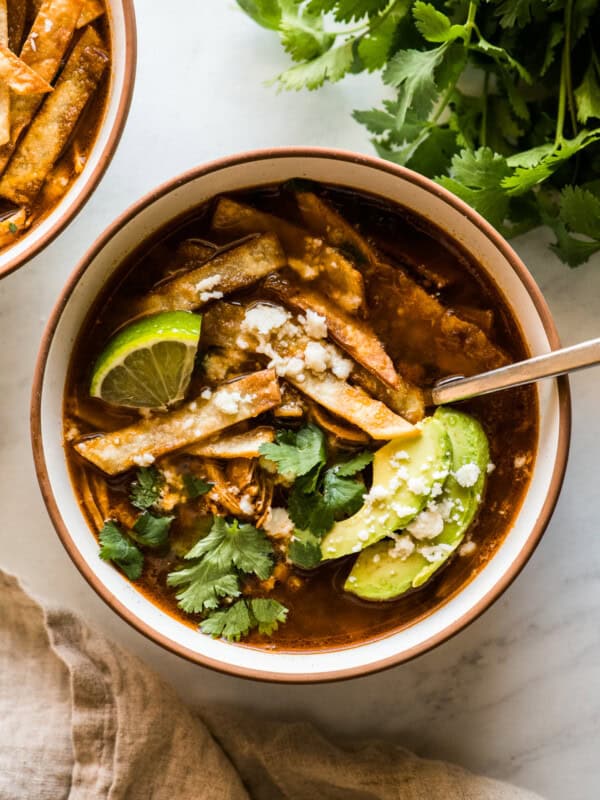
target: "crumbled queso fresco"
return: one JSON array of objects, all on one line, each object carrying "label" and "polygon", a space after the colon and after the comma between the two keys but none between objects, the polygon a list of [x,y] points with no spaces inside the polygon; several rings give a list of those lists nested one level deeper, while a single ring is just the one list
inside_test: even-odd
[{"label": "crumbled queso fresco", "polygon": [[223,292],[219,291],[210,291],[221,282],[222,277],[219,273],[205,278],[201,280],[196,284],[195,288],[198,293],[198,299],[204,303],[214,299],[214,300],[223,298]]},{"label": "crumbled queso fresco", "polygon": [[464,488],[469,488],[475,485],[480,475],[480,469],[475,463],[467,463],[461,467],[455,472],[454,476],[457,482]]},{"label": "crumbled queso fresco", "polygon": [[309,309],[306,314],[295,317],[283,308],[265,303],[259,303],[246,311],[242,326],[242,335],[238,337],[237,344],[242,350],[252,346],[247,337],[251,335],[256,341],[255,348],[257,352],[267,355],[270,359],[268,366],[274,369],[279,377],[288,377],[301,382],[305,380],[305,374],[307,370],[315,374],[320,374],[329,371],[340,380],[347,379],[352,369],[352,362],[344,357],[335,345],[322,341],[327,335],[327,325],[324,317]]},{"label": "crumbled queso fresco", "polygon": [[221,391],[214,396],[214,402],[215,406],[225,413],[233,415],[238,413],[240,405],[248,404],[253,401],[253,396],[248,394],[244,395],[234,389],[227,391]]}]

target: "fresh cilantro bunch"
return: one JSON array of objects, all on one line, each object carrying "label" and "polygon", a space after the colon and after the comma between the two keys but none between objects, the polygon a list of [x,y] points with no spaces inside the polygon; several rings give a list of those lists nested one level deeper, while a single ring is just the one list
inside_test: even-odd
[{"label": "fresh cilantro bunch", "polygon": [[273,548],[267,536],[250,524],[241,524],[236,520],[231,521],[221,517],[215,517],[211,530],[207,536],[199,540],[184,557],[191,564],[168,574],[167,584],[178,589],[177,599],[179,607],[187,613],[199,613],[205,616],[201,626],[202,632],[236,641],[256,627],[260,632],[269,634],[276,630],[280,622],[285,622],[287,610],[282,604],[270,599],[241,599],[228,606],[222,604],[241,595],[240,580],[245,576],[255,575],[261,580],[267,579],[273,571]]},{"label": "fresh cilantro bunch", "polygon": [[362,506],[365,487],[363,482],[353,477],[372,461],[374,455],[368,451],[361,452],[345,462],[338,463],[325,470],[327,459],[324,434],[319,428],[311,424],[296,431],[282,430],[277,432],[276,443],[261,445],[261,454],[276,464],[279,472],[294,481],[288,500],[288,513],[296,528],[288,552],[289,559],[301,568],[309,569],[318,565],[321,560],[320,540],[331,528],[336,520],[350,516]]},{"label": "fresh cilantro bunch", "polygon": [[506,236],[515,236],[544,223],[555,232],[554,251],[571,266],[578,266],[600,249],[600,0],[368,0],[237,0],[242,9],[262,26],[278,32],[283,46],[295,64],[275,79],[281,89],[314,89],[352,73],[379,71],[393,95],[379,108],[354,112],[355,119],[369,128],[378,155],[437,180],[481,213]]}]

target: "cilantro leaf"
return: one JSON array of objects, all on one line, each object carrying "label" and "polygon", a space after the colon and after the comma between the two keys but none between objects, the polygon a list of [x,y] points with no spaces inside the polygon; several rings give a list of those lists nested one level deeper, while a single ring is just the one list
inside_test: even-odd
[{"label": "cilantro leaf", "polygon": [[303,569],[312,569],[319,565],[322,559],[320,543],[321,539],[310,530],[304,530],[296,529],[292,540],[288,549],[288,557],[295,565]]},{"label": "cilantro leaf", "polygon": [[310,424],[295,432],[287,431],[278,431],[276,437],[276,443],[268,443],[261,445],[260,450],[261,455],[276,463],[280,473],[290,477],[298,477],[304,475],[316,466],[325,462],[326,455],[325,450],[325,439],[321,430],[314,425]]},{"label": "cilantro leaf", "polygon": [[291,519],[298,528],[309,529],[316,535],[323,535],[332,527],[335,520],[333,510],[326,502],[321,492],[317,491],[307,494],[294,485],[288,499],[288,512]]},{"label": "cilantro leaf", "polygon": [[439,183],[462,198],[498,227],[504,222],[508,209],[508,199],[501,189],[502,180],[510,175],[511,171],[503,157],[495,153],[490,148],[484,147],[475,151],[463,150],[452,158],[451,177],[438,178]]},{"label": "cilantro leaf", "polygon": [[561,192],[560,209],[560,218],[570,230],[584,235],[594,239],[600,240],[600,199],[590,191],[579,187],[568,186]]},{"label": "cilantro leaf", "polygon": [[217,567],[203,560],[198,563],[169,573],[167,577],[167,585],[174,587],[185,587],[176,596],[180,608],[187,613],[199,613],[211,609],[217,609],[223,597],[237,597],[240,593],[238,579],[235,574]]},{"label": "cilantro leaf", "polygon": [[249,523],[240,524],[236,519],[229,523],[224,517],[215,517],[210,534],[198,541],[186,555],[186,559],[199,558],[203,557],[206,562],[223,571],[227,571],[236,568],[246,573],[255,573],[262,581],[270,576],[273,564],[273,548],[267,536]]},{"label": "cilantro leaf", "polygon": [[347,461],[334,465],[331,469],[337,476],[344,477],[350,477],[363,469],[373,461],[374,453],[366,450],[355,455]]},{"label": "cilantro leaf", "polygon": [[299,64],[281,73],[276,79],[281,89],[298,91],[304,88],[311,90],[317,89],[327,80],[334,82],[339,81],[351,68],[354,60],[353,41],[350,41],[327,50],[320,55],[313,59]]},{"label": "cilantro leaf", "polygon": [[373,16],[384,10],[388,4],[389,0],[339,0],[336,4],[335,17],[337,21],[344,22],[349,22],[354,20],[358,20],[366,16]]},{"label": "cilantro leaf", "polygon": [[260,25],[268,29],[277,30],[281,20],[281,9],[279,0],[236,0],[241,9]]},{"label": "cilantro leaf", "polygon": [[335,518],[351,516],[364,504],[363,495],[366,491],[363,483],[352,478],[341,477],[333,470],[329,470],[325,473],[323,489],[323,498],[326,505]]},{"label": "cilantro leaf", "polygon": [[452,25],[451,20],[444,14],[431,4],[418,0],[414,4],[413,11],[413,15],[417,29],[427,41],[438,43],[450,41],[457,38],[466,36],[466,30],[464,26],[460,25]]},{"label": "cilantro leaf", "polygon": [[132,535],[138,543],[153,548],[159,547],[167,543],[169,530],[171,524],[175,516],[155,516],[146,510],[137,519],[133,526]]},{"label": "cilantro leaf", "polygon": [[577,116],[580,122],[585,123],[592,117],[600,118],[600,90],[599,71],[593,58],[585,73],[582,81],[575,91],[575,96],[577,107]]},{"label": "cilantro leaf", "polygon": [[404,121],[407,112],[410,107],[421,117],[426,117],[430,112],[438,93],[434,78],[435,70],[443,56],[448,44],[442,44],[440,47],[424,51],[410,49],[399,51],[389,62],[383,74],[384,83],[399,89],[399,103],[397,117],[400,124]]},{"label": "cilantro leaf", "polygon": [[221,637],[229,641],[238,641],[254,628],[258,628],[259,633],[269,635],[275,631],[281,623],[286,621],[288,610],[277,601],[269,599],[254,599],[247,601],[242,599],[236,602],[228,608],[213,612],[201,624],[201,631],[216,638]]},{"label": "cilantro leaf", "polygon": [[272,599],[255,598],[250,600],[249,603],[255,623],[258,628],[259,633],[269,635],[279,628],[279,623],[285,623],[287,617],[288,609],[280,603]]},{"label": "cilantro leaf", "polygon": [[410,6],[410,0],[397,0],[385,15],[372,22],[367,33],[360,37],[357,48],[358,54],[362,62],[369,72],[382,68],[385,64],[391,51],[399,22],[407,13]]},{"label": "cilantro leaf", "polygon": [[123,571],[126,576],[132,580],[138,579],[141,575],[143,567],[143,555],[136,545],[129,540],[120,530],[114,521],[105,521],[103,528],[99,534],[100,547],[99,555],[104,560],[113,562]]},{"label": "cilantro leaf", "polygon": [[239,600],[226,609],[215,611],[202,622],[200,626],[202,632],[215,638],[223,638],[229,641],[239,641],[241,638],[249,633],[253,626],[253,620],[248,606],[245,600]]},{"label": "cilantro leaf", "polygon": [[203,481],[202,479],[190,473],[183,474],[183,480],[186,492],[190,499],[195,499],[209,492],[213,485],[212,483]]},{"label": "cilantro leaf", "polygon": [[143,467],[137,471],[135,481],[131,484],[130,499],[132,505],[141,510],[149,508],[156,503],[160,496],[160,492],[164,481],[162,475],[154,466],[149,467]]}]

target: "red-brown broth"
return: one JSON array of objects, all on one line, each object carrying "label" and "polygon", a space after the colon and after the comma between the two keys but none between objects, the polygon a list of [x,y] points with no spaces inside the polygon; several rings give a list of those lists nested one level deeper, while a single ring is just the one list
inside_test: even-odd
[{"label": "red-brown broth", "polygon": [[[393,602],[377,603],[362,601],[342,590],[344,581],[355,556],[329,563],[309,573],[294,570],[301,579],[301,588],[292,589],[288,584],[278,584],[270,595],[289,608],[288,621],[269,637],[251,633],[244,644],[262,648],[285,650],[312,650],[342,647],[377,638],[408,626],[434,611],[462,588],[487,563],[505,537],[522,502],[531,475],[538,432],[538,413],[535,389],[523,387],[460,404],[481,421],[489,437],[491,456],[496,468],[489,477],[482,507],[468,534],[477,545],[472,555],[455,557],[426,586]],[[450,307],[465,306],[494,310],[493,340],[516,361],[528,355],[519,326],[494,285],[479,266],[446,237],[443,232],[397,206],[365,194],[331,186],[323,187],[325,196],[349,219],[391,253],[429,291],[436,291],[419,269],[420,256],[445,271],[458,271],[460,283],[439,291],[439,299]],[[88,396],[90,374],[95,358],[110,336],[129,320],[132,300],[153,286],[164,275],[164,265],[178,242],[192,236],[215,241],[209,228],[212,202],[177,224],[172,223],[151,241],[143,244],[108,284],[87,319],[74,347],[65,396],[65,428],[81,410],[95,422],[82,432],[114,430],[138,419],[136,412],[112,408]],[[177,564],[176,557],[146,553],[146,570],[136,586],[163,609],[187,624],[197,625],[198,620],[179,611],[172,590],[166,586],[165,576]],[[290,219],[298,219],[288,195],[279,187],[265,187],[237,194],[244,201]],[[67,444],[66,452],[75,491],[80,499],[82,475],[96,471]],[[103,478],[116,505],[124,502],[133,476],[130,472],[116,478]],[[439,376],[430,368],[422,372],[422,385],[429,385]],[[81,502],[92,527],[90,512]],[[377,308],[370,308],[367,313],[377,315]],[[175,534],[181,520],[174,521]]]}]

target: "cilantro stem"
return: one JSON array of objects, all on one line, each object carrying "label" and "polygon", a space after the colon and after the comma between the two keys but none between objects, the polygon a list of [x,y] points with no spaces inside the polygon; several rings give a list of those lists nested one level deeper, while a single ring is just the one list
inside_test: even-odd
[{"label": "cilantro stem", "polygon": [[[446,90],[438,107],[430,122],[431,126],[435,125],[445,110],[453,94],[460,76],[461,75],[457,75],[454,81],[452,81]],[[477,9],[477,2],[470,2],[468,10],[467,19],[465,23],[466,35],[464,42],[465,49],[468,49],[473,29],[476,29],[475,20]],[[449,43],[447,41],[444,47],[448,47]]]},{"label": "cilantro stem", "polygon": [[486,146],[487,138],[487,129],[488,107],[488,97],[489,81],[490,73],[486,69],[484,78],[483,95],[483,102],[481,123],[480,132],[480,146],[482,147]]},{"label": "cilantro stem", "polygon": [[572,8],[573,0],[567,0],[565,7],[565,37],[562,55],[561,64],[559,95],[555,140],[555,148],[558,148],[564,141],[564,127],[567,103],[568,98],[569,111],[575,134],[577,129],[575,116],[571,75],[570,60],[572,16]]},{"label": "cilantro stem", "polygon": [[569,110],[572,127],[572,132],[573,136],[577,136],[577,121],[572,79],[571,62],[572,15],[573,0],[567,0],[565,11],[565,43],[563,52],[567,102]]}]

